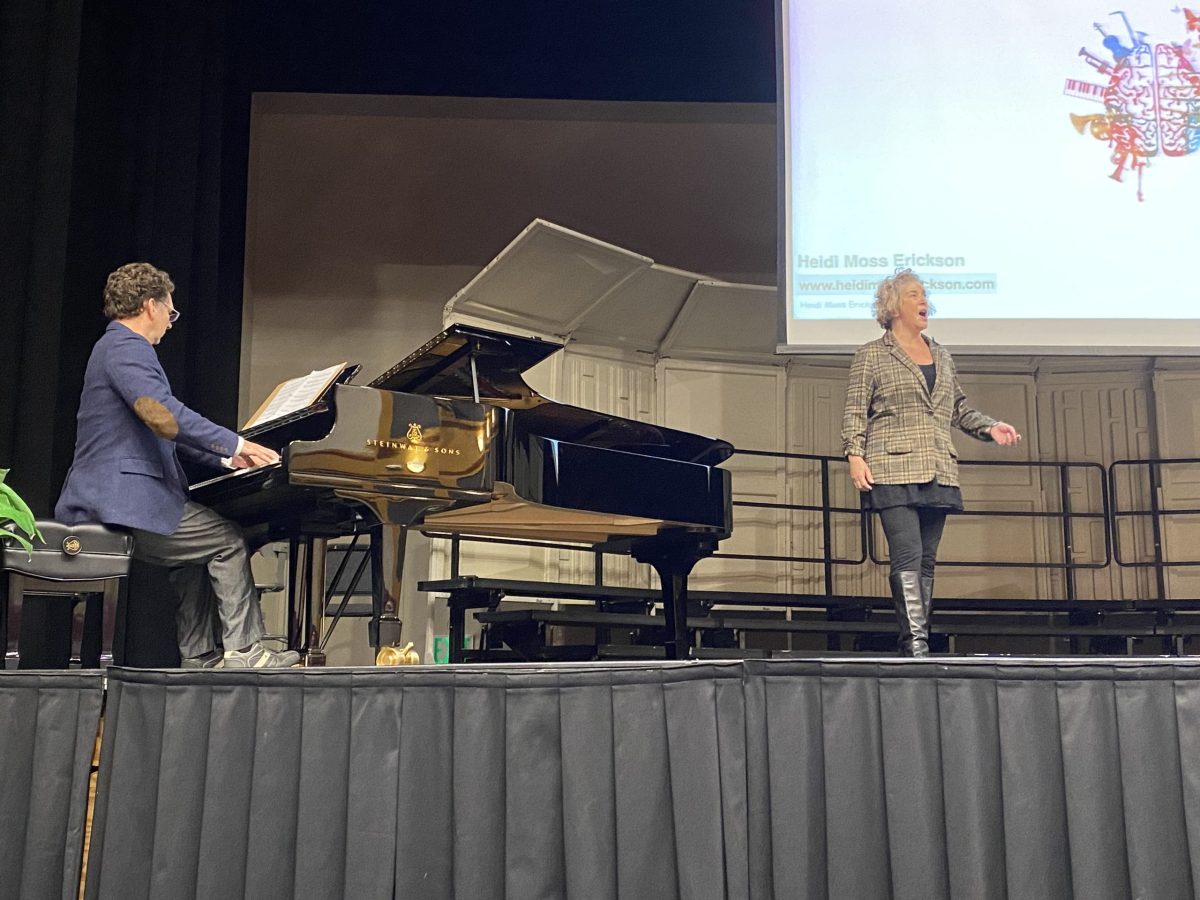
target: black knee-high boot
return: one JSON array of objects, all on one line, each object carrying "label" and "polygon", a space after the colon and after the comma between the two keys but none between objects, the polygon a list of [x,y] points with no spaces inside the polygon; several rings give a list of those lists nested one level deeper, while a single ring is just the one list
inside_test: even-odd
[{"label": "black knee-high boot", "polygon": [[924,657],[928,655],[927,609],[922,594],[920,573],[916,571],[902,571],[890,575],[890,584],[900,633],[899,644],[900,656]]},{"label": "black knee-high boot", "polygon": [[931,630],[932,616],[932,603],[934,580],[932,575],[927,576],[922,575],[920,582],[926,632],[927,639]]}]

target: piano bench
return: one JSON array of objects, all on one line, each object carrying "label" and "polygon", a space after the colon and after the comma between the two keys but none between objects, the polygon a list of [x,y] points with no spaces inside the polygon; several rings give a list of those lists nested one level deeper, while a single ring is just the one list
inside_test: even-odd
[{"label": "piano bench", "polygon": [[39,520],[36,525],[44,538],[29,553],[13,539],[0,537],[0,646],[4,652],[4,667],[12,660],[20,668],[66,668],[72,660],[92,669],[111,662],[115,614],[120,580],[128,574],[133,543],[130,533],[93,522],[68,525],[52,520]]}]

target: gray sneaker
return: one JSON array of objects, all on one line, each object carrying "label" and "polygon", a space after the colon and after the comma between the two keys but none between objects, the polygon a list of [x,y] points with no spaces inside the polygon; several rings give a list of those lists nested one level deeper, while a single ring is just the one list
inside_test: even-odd
[{"label": "gray sneaker", "polygon": [[243,668],[285,668],[298,665],[300,661],[300,655],[293,651],[272,651],[263,646],[260,642],[255,642],[245,651],[226,650],[223,659],[223,665],[224,669]]},{"label": "gray sneaker", "polygon": [[181,659],[181,668],[186,669],[210,669],[221,668],[223,663],[223,657],[220,651],[215,649],[196,657],[185,657]]}]

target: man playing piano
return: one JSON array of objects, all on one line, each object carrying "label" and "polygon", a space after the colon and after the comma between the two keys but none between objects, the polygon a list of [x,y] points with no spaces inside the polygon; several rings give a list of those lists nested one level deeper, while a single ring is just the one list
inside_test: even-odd
[{"label": "man playing piano", "polygon": [[[175,398],[154,349],[179,316],[172,298],[174,286],[168,274],[147,263],[130,263],[109,274],[104,293],[104,313],[111,321],[93,349],[86,370],[78,415],[74,459],[55,510],[56,519],[71,524],[89,520],[126,528],[134,535],[134,557],[166,568],[180,602],[175,623],[184,668],[288,667],[299,663],[298,653],[271,651],[262,645],[263,621],[245,542],[237,525],[189,499],[179,456],[213,466],[249,467],[278,461],[278,454],[200,416]],[[223,634],[224,655],[215,648],[212,617],[215,602]]]}]

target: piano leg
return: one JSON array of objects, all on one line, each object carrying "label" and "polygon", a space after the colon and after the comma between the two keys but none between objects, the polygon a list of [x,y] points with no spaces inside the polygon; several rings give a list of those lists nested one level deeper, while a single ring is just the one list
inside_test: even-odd
[{"label": "piano leg", "polygon": [[309,547],[309,563],[308,578],[310,587],[306,595],[306,619],[307,631],[305,667],[326,666],[327,657],[322,647],[322,628],[327,599],[325,588],[325,570],[328,540],[321,538],[313,540]]},{"label": "piano leg", "polygon": [[370,626],[370,638],[378,659],[384,648],[400,646],[402,623],[398,616],[401,592],[407,530],[406,526],[384,523],[371,531],[371,557],[373,606],[373,614]]},{"label": "piano leg", "polygon": [[307,567],[303,558],[308,546],[298,534],[289,535],[287,590],[286,636],[288,649],[300,651],[303,631],[299,624],[299,611],[304,589],[300,581],[301,573],[307,573]]},{"label": "piano leg", "polygon": [[325,666],[325,654],[320,648],[320,626],[324,599],[324,562],[326,541],[309,536],[293,535],[289,538],[287,621],[287,647],[301,654],[306,666]]},{"label": "piano leg", "polygon": [[685,532],[681,533],[666,533],[631,545],[631,553],[636,560],[652,565],[661,579],[664,613],[666,620],[666,659],[689,659],[691,647],[687,627],[687,584],[689,575],[696,562],[715,551],[718,542],[714,537]]},{"label": "piano leg", "polygon": [[687,565],[687,571],[673,571],[656,563],[655,567],[658,572],[662,584],[663,604],[666,621],[666,658],[670,660],[688,659],[690,655],[690,645],[686,625],[687,599],[687,577],[692,565]]}]

